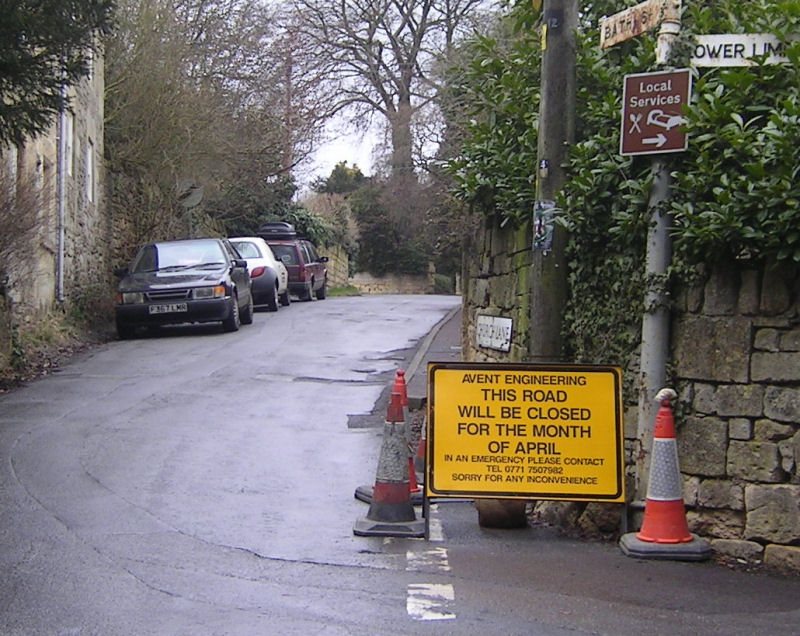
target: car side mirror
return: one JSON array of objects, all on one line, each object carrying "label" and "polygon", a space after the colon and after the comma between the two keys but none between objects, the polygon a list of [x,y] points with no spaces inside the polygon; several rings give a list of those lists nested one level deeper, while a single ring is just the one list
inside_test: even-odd
[{"label": "car side mirror", "polygon": [[234,267],[243,268],[247,268],[248,266],[247,261],[244,259],[234,259],[232,262]]},{"label": "car side mirror", "polygon": [[327,256],[323,256],[319,258],[319,260],[320,262],[325,263],[329,261],[329,259]]},{"label": "car side mirror", "polygon": [[119,278],[123,278],[125,276],[129,273],[129,268],[127,267],[119,267],[115,269],[114,270],[114,275]]}]

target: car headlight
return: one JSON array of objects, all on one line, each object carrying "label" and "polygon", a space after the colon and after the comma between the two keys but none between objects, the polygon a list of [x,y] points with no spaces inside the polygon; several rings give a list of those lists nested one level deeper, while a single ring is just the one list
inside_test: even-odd
[{"label": "car headlight", "polygon": [[226,296],[226,290],[224,285],[219,285],[212,287],[207,287],[195,288],[193,291],[193,297],[196,299],[223,298]]},{"label": "car headlight", "polygon": [[143,293],[139,292],[121,292],[121,300],[122,304],[139,304],[144,302],[144,298]]}]

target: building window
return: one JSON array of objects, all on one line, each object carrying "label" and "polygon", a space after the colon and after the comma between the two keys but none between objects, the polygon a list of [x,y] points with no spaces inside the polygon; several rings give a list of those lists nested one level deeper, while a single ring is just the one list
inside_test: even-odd
[{"label": "building window", "polygon": [[64,119],[64,157],[66,165],[66,171],[69,177],[73,175],[74,129],[74,114],[70,113],[67,113]]},{"label": "building window", "polygon": [[94,145],[92,141],[88,139],[86,150],[86,197],[89,202],[94,202],[95,178],[95,170]]}]

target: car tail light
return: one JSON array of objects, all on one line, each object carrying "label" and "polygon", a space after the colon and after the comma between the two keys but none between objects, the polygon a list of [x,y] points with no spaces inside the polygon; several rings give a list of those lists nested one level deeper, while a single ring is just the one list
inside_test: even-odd
[{"label": "car tail light", "polygon": [[266,270],[266,268],[262,266],[261,266],[254,268],[251,272],[250,277],[252,278],[256,278],[262,275],[263,275]]},{"label": "car tail light", "polygon": [[306,279],[306,271],[304,266],[300,265],[298,269],[298,276],[300,281],[305,281]]}]

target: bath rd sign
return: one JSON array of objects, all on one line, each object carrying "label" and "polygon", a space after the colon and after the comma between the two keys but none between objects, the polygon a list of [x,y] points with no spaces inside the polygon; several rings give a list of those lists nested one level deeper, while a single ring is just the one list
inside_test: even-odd
[{"label": "bath rd sign", "polygon": [[451,497],[570,500],[624,502],[624,469],[621,382],[621,369],[612,366],[433,362],[428,365],[428,409],[426,491],[428,497]]},{"label": "bath rd sign", "polygon": [[680,14],[680,3],[673,0],[646,0],[646,1],[607,17],[600,18],[600,48],[606,48],[642,34],[648,30],[653,29],[666,19],[678,19]]},{"label": "bath rd sign", "polygon": [[691,88],[691,76],[689,68],[677,70],[626,75],[624,79],[620,148],[621,155],[636,155],[685,151],[687,147],[687,136],[683,128],[683,107],[689,103]]}]

